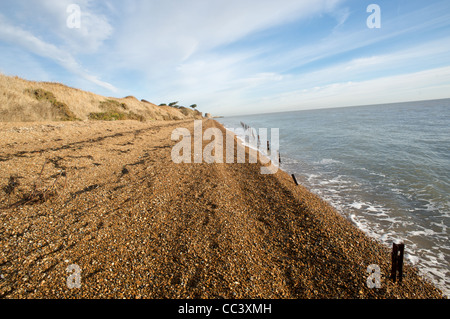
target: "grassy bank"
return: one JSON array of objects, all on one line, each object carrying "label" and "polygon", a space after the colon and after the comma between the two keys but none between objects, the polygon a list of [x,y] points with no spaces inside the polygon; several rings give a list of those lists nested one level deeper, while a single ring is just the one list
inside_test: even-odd
[{"label": "grassy bank", "polygon": [[0,122],[39,121],[59,121],[88,120],[123,120],[127,119],[146,120],[180,120],[192,118],[202,118],[201,113],[190,109],[179,109],[167,106],[158,106],[145,100],[139,100],[131,95],[123,98],[106,97],[67,86],[59,83],[39,82],[29,81],[16,77],[6,76],[0,73]]}]

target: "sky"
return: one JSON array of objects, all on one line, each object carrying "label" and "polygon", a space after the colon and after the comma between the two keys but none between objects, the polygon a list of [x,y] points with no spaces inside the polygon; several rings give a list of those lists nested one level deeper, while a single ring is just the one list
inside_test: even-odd
[{"label": "sky", "polygon": [[[109,0],[0,0],[0,73],[16,75],[29,80],[58,82],[106,96],[117,97],[134,96],[157,104],[175,102],[186,107],[196,103],[200,111],[225,116],[384,103],[445,98],[450,98],[450,0],[370,0]],[[370,4],[375,4],[379,10],[372,10]]]}]

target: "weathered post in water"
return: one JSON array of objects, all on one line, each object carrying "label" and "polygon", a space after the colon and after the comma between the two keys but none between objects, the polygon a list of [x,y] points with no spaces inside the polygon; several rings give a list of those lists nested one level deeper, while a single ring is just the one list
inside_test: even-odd
[{"label": "weathered post in water", "polygon": [[404,247],[404,243],[398,244],[393,243],[392,256],[392,258],[391,279],[395,282],[396,282],[397,276],[397,270],[398,272],[399,282],[401,283],[402,282],[403,272],[403,265]]},{"label": "weathered post in water", "polygon": [[297,186],[299,185],[294,174],[291,175],[294,181]]}]

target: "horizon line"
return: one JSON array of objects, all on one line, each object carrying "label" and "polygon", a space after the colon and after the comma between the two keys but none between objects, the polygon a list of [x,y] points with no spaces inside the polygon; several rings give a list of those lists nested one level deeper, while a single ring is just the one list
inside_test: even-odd
[{"label": "horizon line", "polygon": [[328,107],[328,106],[324,107],[308,108],[305,109],[289,110],[274,112],[270,112],[254,113],[248,114],[226,115],[214,115],[213,118],[219,118],[245,116],[263,115],[268,114],[275,114],[292,112],[296,112],[316,110],[327,110],[339,108],[365,107],[383,105],[390,106],[388,105],[398,104],[415,103],[422,102],[431,101],[450,100],[450,96],[446,98],[429,99],[419,100],[411,100],[399,102],[378,103],[374,104],[361,104],[341,106]]}]

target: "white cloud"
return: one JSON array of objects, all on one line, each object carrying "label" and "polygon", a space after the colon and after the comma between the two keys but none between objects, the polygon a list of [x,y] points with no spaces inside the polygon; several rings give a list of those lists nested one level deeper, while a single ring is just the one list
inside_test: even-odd
[{"label": "white cloud", "polygon": [[[0,17],[0,39],[36,54],[53,60],[77,76],[109,90],[115,90],[114,86],[101,80],[101,77],[111,78],[135,95],[143,94],[146,98],[160,101],[181,100],[181,104],[198,103],[205,111],[218,112],[223,105],[233,105],[237,112],[247,108],[246,112],[259,111],[263,102],[270,109],[269,102],[285,108],[295,104],[298,98],[318,105],[331,96],[337,100],[345,97],[351,85],[365,92],[366,84],[382,76],[387,80],[399,73],[409,73],[448,64],[449,38],[427,43],[395,52],[352,54],[356,50],[392,41],[395,37],[404,38],[418,30],[432,30],[449,25],[450,15],[443,10],[444,2],[405,14],[401,14],[395,19],[383,19],[383,28],[377,32],[365,27],[365,19],[361,19],[362,27],[354,27],[354,13],[360,5],[348,6],[346,0],[192,0],[188,1],[174,0],[155,1],[141,0],[95,2],[91,0],[77,0],[82,10],[82,29],[70,29],[66,27],[67,7],[73,0],[42,0],[39,6],[30,6],[30,0],[16,0],[24,9],[11,18],[15,25]],[[288,39],[295,41],[295,31],[279,43],[273,40],[276,27],[307,18],[314,25],[314,17],[320,17],[329,19],[319,29],[320,38],[311,39],[307,36],[308,42],[288,43]],[[270,44],[242,45],[248,39],[263,38],[272,36]],[[83,68],[84,64],[96,69],[97,75]],[[333,57],[344,57],[344,62],[336,63]],[[298,74],[299,67],[310,70],[304,74]],[[361,6],[361,16],[366,17],[365,7]],[[311,31],[301,28],[298,33]],[[420,19],[423,14],[432,18]],[[437,83],[432,90],[438,90]]]},{"label": "white cloud", "polygon": [[[279,94],[271,95],[253,102],[258,104],[258,108],[259,112],[271,112],[317,108],[323,108],[386,103],[429,99],[450,98],[450,67],[442,67],[423,71],[384,77],[362,81],[351,81],[339,82],[318,86],[314,86],[299,90],[287,91]],[[228,111],[228,114],[238,113],[241,106],[247,102],[244,99],[241,104]],[[215,111],[220,113],[219,108]]]},{"label": "white cloud", "polygon": [[340,8],[335,10],[331,10],[330,9],[329,14],[335,18],[337,22],[337,27],[336,25],[335,29],[339,27],[345,23],[349,17],[350,15],[350,11],[348,7],[343,7],[345,8]]},{"label": "white cloud", "polygon": [[0,63],[0,73],[13,76],[17,76],[31,80],[52,81],[52,74],[38,61],[32,56],[26,52],[20,49],[11,49],[5,50],[5,46],[1,46],[0,51],[0,61],[8,61],[8,63]]},{"label": "white cloud", "polygon": [[[114,45],[103,61],[109,61],[103,68],[109,68],[111,64],[117,69],[137,72],[143,75],[148,84],[148,90],[157,94],[154,99],[164,101],[171,98],[199,101],[202,97],[214,93],[227,92],[228,96],[239,97],[244,87],[252,88],[268,82],[267,78],[274,74],[279,77],[276,71],[261,69],[258,55],[264,53],[265,48],[255,48],[226,52],[222,51],[223,46],[243,39],[249,35],[264,31],[273,27],[305,18],[333,12],[344,0],[283,0],[279,1],[265,0],[229,0],[211,1],[203,0],[181,1],[147,1],[133,0],[121,5],[122,19],[117,20],[114,37]],[[234,88],[237,93],[230,93]],[[221,98],[212,97],[213,101]]]},{"label": "white cloud", "polygon": [[119,22],[118,34],[116,50],[122,59],[127,59],[122,63],[129,66],[133,65],[138,68],[148,68],[149,71],[155,67],[167,64],[178,63],[189,58],[192,54],[207,51],[222,45],[228,44],[243,38],[248,35],[268,28],[334,9],[342,0],[282,0],[278,1],[268,0],[253,0],[245,1],[237,0],[215,1],[203,0],[181,1],[135,1],[128,2],[124,9],[124,20]]},{"label": "white cloud", "polygon": [[12,44],[28,51],[29,52],[48,59],[52,60],[67,70],[95,84],[112,91],[117,91],[117,89],[112,85],[101,80],[85,71],[82,67],[71,54],[51,43],[47,43],[31,33],[18,27],[9,24],[4,17],[0,14],[0,40]]},{"label": "white cloud", "polygon": [[[73,54],[82,53],[84,54],[97,52],[106,39],[110,38],[113,32],[113,27],[108,21],[105,15],[96,12],[96,2],[92,0],[42,0],[38,2],[27,0],[15,0],[14,5],[20,13],[16,18],[19,25],[27,25],[27,31],[39,34],[48,42],[57,43],[63,46]],[[76,4],[80,7],[81,19],[81,28],[69,28],[67,25],[67,20],[70,14],[66,9],[72,4]]]},{"label": "white cloud", "polygon": [[[383,19],[383,27],[377,32],[368,28],[364,24],[359,28],[355,28],[351,31],[343,30],[336,28],[326,36],[311,43],[299,44],[296,48],[277,55],[277,59],[273,59],[269,56],[264,62],[266,66],[276,69],[280,72],[285,72],[297,67],[301,67],[317,61],[344,54],[362,48],[375,45],[384,41],[402,37],[416,37],[416,32],[443,28],[449,25],[450,15],[447,8],[449,5],[444,2],[438,4],[433,4],[420,10],[410,12],[406,13],[395,19]],[[349,14],[346,8],[338,8],[335,10],[331,10],[328,14],[335,16],[338,21],[344,21],[348,18]],[[385,47],[382,43],[378,48],[383,48]],[[426,20],[422,17],[433,17]]]},{"label": "white cloud", "polygon": [[[449,97],[448,68],[440,68],[435,66],[450,65],[450,58],[447,53],[450,49],[450,37],[427,42],[390,53],[356,58],[352,60],[314,70],[306,73],[294,74],[256,73],[252,76],[248,74],[248,70],[241,70],[241,74],[238,67],[233,68],[234,72],[224,81],[229,84],[226,89],[218,92],[208,87],[208,96],[213,102],[209,104],[212,112],[222,113],[220,109],[224,103],[230,106],[224,110],[228,114],[239,113],[245,107],[255,105],[254,111],[247,112],[260,112],[263,108],[265,112],[294,109],[304,106],[308,108],[367,104],[374,100],[378,103],[393,101]],[[220,94],[221,100],[215,100],[211,98],[216,94]]]},{"label": "white cloud", "polygon": [[[300,88],[307,90],[310,98],[314,92],[319,99],[320,94],[330,93],[330,87],[352,82],[357,83],[366,79],[384,77],[416,71],[450,64],[450,58],[447,54],[450,50],[450,38],[448,37],[422,43],[389,53],[357,57],[352,60],[324,67],[305,73],[295,74],[260,71],[268,67],[265,59],[258,59],[259,50],[248,51],[244,53],[223,56],[219,55],[200,55],[199,59],[181,64],[173,75],[174,81],[170,83],[172,88],[176,88],[175,92],[187,99],[202,99],[213,110],[219,112],[220,106],[227,103],[237,106],[235,112],[237,112],[245,106],[258,105],[257,109],[260,109],[259,101],[263,99],[274,100],[270,98],[271,95],[275,96],[276,104],[283,108],[295,104],[295,101],[288,101],[284,98],[277,101],[278,97],[294,96],[298,97],[297,93]],[[325,87],[329,88],[326,90],[318,90]],[[359,103],[364,103],[362,99]]]}]

